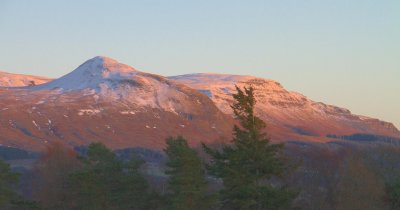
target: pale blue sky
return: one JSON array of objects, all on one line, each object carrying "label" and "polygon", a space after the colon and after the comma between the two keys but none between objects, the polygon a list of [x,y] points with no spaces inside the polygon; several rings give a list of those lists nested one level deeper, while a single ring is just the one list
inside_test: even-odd
[{"label": "pale blue sky", "polygon": [[272,1],[266,0],[256,1],[212,0],[208,1],[168,0],[159,1],[145,0],[137,1],[43,0],[0,0],[0,70],[17,73],[22,73],[58,77],[69,72],[86,60],[97,55],[109,56],[143,71],[164,75],[173,75],[198,72],[212,72],[253,75],[278,80],[288,89],[303,93],[311,99],[348,108],[354,113],[370,116],[393,122],[400,128],[400,0],[280,0]]}]

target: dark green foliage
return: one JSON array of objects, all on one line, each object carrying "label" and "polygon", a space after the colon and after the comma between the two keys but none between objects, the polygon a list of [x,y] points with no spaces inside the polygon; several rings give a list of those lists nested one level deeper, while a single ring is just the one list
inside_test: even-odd
[{"label": "dark green foliage", "polygon": [[34,201],[30,201],[23,199],[25,198],[20,197],[15,200],[12,201],[12,206],[11,204],[10,210],[54,210],[52,209],[42,207],[42,205],[38,202]]},{"label": "dark green foliage", "polygon": [[143,163],[135,158],[131,158],[128,162],[124,162],[116,158],[115,154],[101,143],[92,143],[89,148],[87,157],[81,158],[84,164],[84,168],[70,175],[70,181],[71,191],[70,196],[72,209],[99,210],[119,209],[124,210],[126,209],[137,210],[153,209],[151,205],[152,197],[146,180],[139,172],[139,167]]},{"label": "dark green foliage", "polygon": [[20,175],[11,171],[9,164],[5,163],[0,158],[0,209],[19,210],[47,210],[40,207],[39,203],[27,200],[17,193],[17,187],[19,180]]},{"label": "dark green foliage", "polygon": [[202,163],[196,152],[188,146],[187,142],[184,138],[180,136],[176,138],[171,137],[167,139],[167,147],[165,151],[168,156],[169,160],[167,163],[169,170],[165,172],[170,175],[169,182],[169,188],[171,192],[170,197],[170,209],[177,210],[184,210],[188,209],[199,210],[205,210],[210,209],[211,203],[210,196],[207,196],[207,184],[205,180],[205,172],[203,168]]},{"label": "dark green foliage", "polygon": [[397,179],[397,180],[393,182],[386,185],[386,189],[388,198],[388,200],[392,209],[395,210],[400,210],[400,179]]},{"label": "dark green foliage", "polygon": [[9,165],[1,160],[0,161],[0,209],[2,209],[9,206],[10,205],[12,200],[16,199],[18,197],[15,188],[18,183],[19,175],[15,173],[12,172]]},{"label": "dark green foliage", "polygon": [[233,95],[235,101],[232,107],[234,114],[240,123],[240,126],[234,126],[234,138],[231,145],[224,146],[221,150],[215,150],[204,145],[204,149],[211,157],[211,162],[208,168],[211,174],[223,180],[224,187],[220,194],[221,208],[230,210],[239,209],[290,209],[292,200],[297,195],[292,191],[280,186],[278,182],[272,182],[271,178],[282,176],[290,170],[286,167],[285,160],[281,152],[284,144],[271,144],[268,137],[263,131],[265,124],[261,119],[255,116],[254,109],[256,102],[254,95],[254,91],[253,87],[241,89],[236,87],[238,93]]}]

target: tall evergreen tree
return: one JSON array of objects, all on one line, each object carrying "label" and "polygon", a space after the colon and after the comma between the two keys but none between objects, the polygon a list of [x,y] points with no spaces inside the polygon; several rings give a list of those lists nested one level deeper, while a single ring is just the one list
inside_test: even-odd
[{"label": "tall evergreen tree", "polygon": [[211,161],[207,168],[212,175],[222,179],[224,187],[220,193],[221,209],[238,210],[252,209],[257,210],[264,210],[290,209],[292,201],[296,194],[290,190],[286,188],[274,185],[270,182],[270,178],[282,176],[289,169],[285,163],[285,159],[281,152],[284,144],[271,144],[269,139],[263,131],[266,125],[261,119],[255,116],[254,109],[256,102],[254,95],[254,90],[252,87],[241,89],[236,87],[237,93],[233,94],[234,102],[232,106],[233,112],[240,124],[234,126],[234,137],[232,141],[232,145],[226,145],[220,150],[216,150],[204,145],[204,149],[211,157]]},{"label": "tall evergreen tree", "polygon": [[210,209],[211,203],[210,196],[207,195],[207,184],[205,178],[205,172],[202,163],[195,150],[191,149],[188,145],[186,140],[180,136],[176,138],[171,137],[167,139],[167,147],[165,151],[168,156],[169,160],[167,163],[169,170],[165,172],[170,175],[169,182],[169,188],[171,192],[170,197],[170,209],[175,210],[185,210],[189,209],[198,210],[205,210]]},{"label": "tall evergreen tree", "polygon": [[92,143],[89,147],[87,157],[81,158],[84,164],[83,169],[77,171],[71,174],[70,181],[71,188],[70,197],[71,209],[100,210],[107,210],[111,209],[116,210],[120,209],[123,210],[127,209],[140,210],[152,209],[151,204],[151,195],[147,181],[139,172],[139,168],[142,162],[133,157],[128,163],[118,159],[115,154],[101,143]]}]

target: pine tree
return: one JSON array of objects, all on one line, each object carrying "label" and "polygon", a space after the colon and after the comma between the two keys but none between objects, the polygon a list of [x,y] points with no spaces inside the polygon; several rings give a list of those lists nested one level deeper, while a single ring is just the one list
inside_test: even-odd
[{"label": "pine tree", "polygon": [[205,210],[210,209],[211,204],[211,200],[206,191],[207,189],[207,184],[205,178],[205,172],[201,161],[196,152],[188,146],[187,142],[184,138],[180,136],[176,138],[171,137],[167,139],[167,147],[165,151],[168,156],[169,160],[166,165],[170,168],[166,172],[169,176],[169,188],[171,192],[170,197],[170,209],[177,210],[185,210],[189,209],[198,210]]},{"label": "pine tree", "polygon": [[115,154],[101,143],[92,143],[89,147],[87,157],[81,158],[84,165],[82,169],[71,174],[69,183],[71,187],[70,197],[73,209],[100,210],[106,210],[110,209],[119,210],[132,209],[143,210],[151,208],[150,203],[152,199],[148,184],[145,178],[139,173],[139,167],[143,162],[133,157],[128,163],[118,159]]},{"label": "pine tree", "polygon": [[233,94],[234,102],[232,106],[233,112],[240,124],[234,126],[234,137],[232,141],[232,145],[226,145],[220,150],[215,150],[203,144],[205,150],[211,157],[211,161],[207,168],[211,174],[218,178],[222,179],[224,187],[220,193],[221,209],[237,210],[252,209],[269,209],[273,210],[280,209],[290,209],[292,201],[296,194],[292,191],[286,188],[273,185],[269,179],[281,176],[289,169],[285,163],[285,159],[281,152],[284,144],[271,144],[269,139],[263,131],[266,125],[261,119],[255,116],[254,109],[256,102],[254,95],[254,90],[252,87],[241,89],[236,86],[237,94]]}]

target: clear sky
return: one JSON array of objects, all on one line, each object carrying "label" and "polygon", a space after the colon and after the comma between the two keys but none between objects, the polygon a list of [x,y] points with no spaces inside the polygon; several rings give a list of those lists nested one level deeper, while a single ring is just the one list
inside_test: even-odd
[{"label": "clear sky", "polygon": [[104,1],[78,0],[59,1],[55,0],[0,0],[0,70],[16,73],[22,73],[58,77],[71,71],[84,61],[97,55],[109,56],[143,71],[164,75],[174,75],[199,72],[211,72],[253,75],[278,80],[288,89],[300,92],[314,100],[349,108],[353,113],[370,116],[393,122],[400,128],[400,0],[250,0],[246,1],[224,0],[158,0],[123,1],[117,0]]}]

